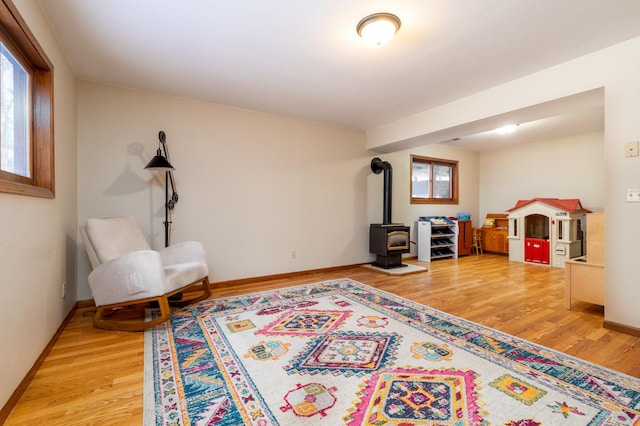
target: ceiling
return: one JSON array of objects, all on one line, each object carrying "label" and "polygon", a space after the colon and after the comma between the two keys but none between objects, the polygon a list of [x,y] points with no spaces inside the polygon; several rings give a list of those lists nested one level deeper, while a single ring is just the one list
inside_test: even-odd
[{"label": "ceiling", "polygon": [[[50,21],[73,68],[80,79],[194,99],[333,125],[363,130],[372,129],[612,45],[640,35],[640,0],[397,0],[392,2],[377,0],[268,1],[260,0],[38,0]],[[499,141],[493,136],[468,134],[454,142],[455,135],[446,135],[446,143],[476,150],[491,149],[501,144],[552,138],[604,128],[602,103],[534,120],[527,126],[521,121],[519,131]],[[376,12],[396,13],[403,25],[391,43],[381,47],[370,47],[357,36],[356,25],[363,17]]]}]

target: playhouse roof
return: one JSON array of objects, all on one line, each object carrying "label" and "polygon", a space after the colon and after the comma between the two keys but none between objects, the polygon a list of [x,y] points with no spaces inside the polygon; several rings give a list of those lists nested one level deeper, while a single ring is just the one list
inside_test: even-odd
[{"label": "playhouse roof", "polygon": [[518,200],[515,206],[505,211],[510,212],[516,210],[535,202],[539,202],[547,205],[555,209],[571,213],[590,213],[590,210],[583,208],[579,199],[569,199],[547,198],[533,198],[529,200]]}]

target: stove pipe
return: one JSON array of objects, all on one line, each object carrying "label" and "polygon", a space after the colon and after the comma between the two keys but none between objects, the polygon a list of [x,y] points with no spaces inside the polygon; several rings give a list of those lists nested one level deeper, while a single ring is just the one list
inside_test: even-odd
[{"label": "stove pipe", "polygon": [[375,174],[379,174],[384,171],[383,203],[383,225],[391,224],[392,204],[391,205],[392,193],[392,168],[389,162],[383,161],[377,157],[371,160],[371,169]]}]

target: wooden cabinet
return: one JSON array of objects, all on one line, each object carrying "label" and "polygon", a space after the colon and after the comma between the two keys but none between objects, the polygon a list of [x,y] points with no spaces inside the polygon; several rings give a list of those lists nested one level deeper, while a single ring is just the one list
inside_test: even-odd
[{"label": "wooden cabinet", "polygon": [[508,255],[509,251],[508,226],[508,221],[507,214],[487,214],[482,230],[482,245],[483,251]]},{"label": "wooden cabinet", "polygon": [[469,220],[458,220],[458,256],[469,255],[471,254],[472,238],[472,222]]},{"label": "wooden cabinet", "polygon": [[584,256],[579,258],[572,259],[565,262],[565,305],[566,309],[571,309],[573,299],[604,306],[604,266],[590,264]]},{"label": "wooden cabinet", "polygon": [[502,230],[488,229],[483,229],[483,250],[486,252],[491,252],[504,254],[508,254],[508,233]]},{"label": "wooden cabinet", "polygon": [[596,265],[604,266],[605,262],[604,243],[604,232],[605,224],[604,213],[591,213],[586,215],[586,254],[588,257],[588,263]]}]

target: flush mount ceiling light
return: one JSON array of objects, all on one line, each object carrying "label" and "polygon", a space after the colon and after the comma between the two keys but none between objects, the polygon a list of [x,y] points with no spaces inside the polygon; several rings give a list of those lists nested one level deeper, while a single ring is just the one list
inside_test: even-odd
[{"label": "flush mount ceiling light", "polygon": [[357,24],[357,33],[368,43],[375,46],[379,46],[385,44],[390,41],[399,29],[401,25],[400,19],[395,15],[388,13],[375,13],[364,18]]}]

